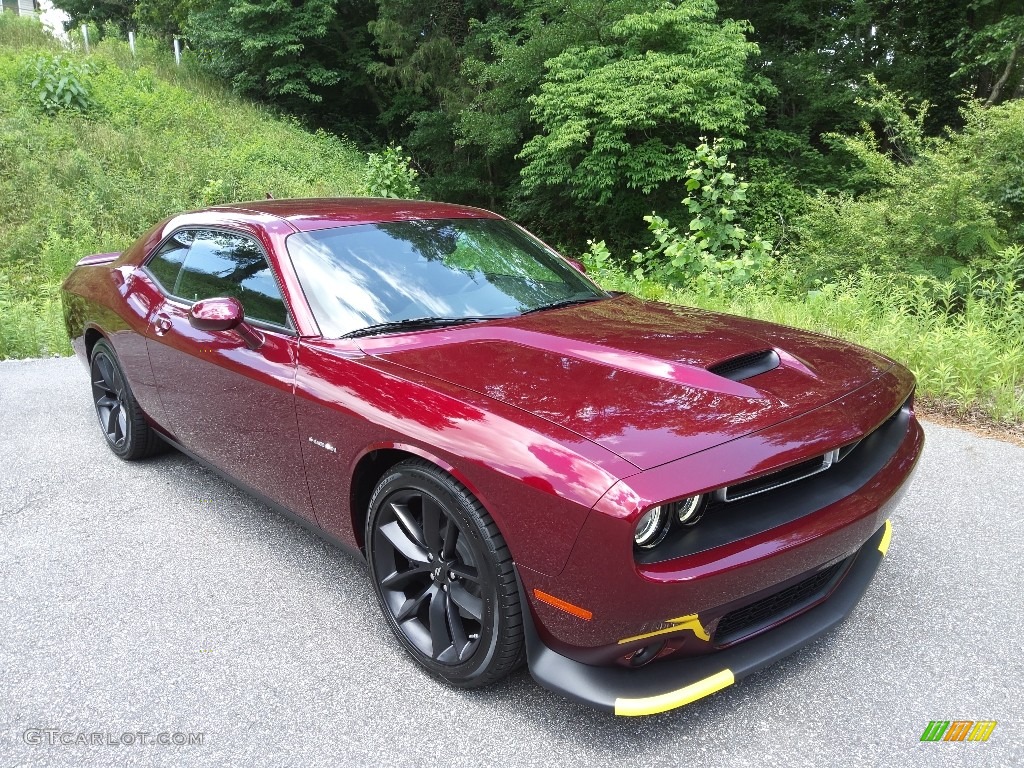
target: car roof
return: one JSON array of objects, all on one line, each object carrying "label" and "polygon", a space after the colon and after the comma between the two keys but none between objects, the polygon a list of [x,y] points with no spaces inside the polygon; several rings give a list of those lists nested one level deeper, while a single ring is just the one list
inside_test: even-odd
[{"label": "car roof", "polygon": [[346,225],[423,219],[474,218],[503,218],[494,213],[469,206],[435,202],[382,198],[353,198],[340,198],[270,199],[219,205],[206,210],[229,212],[236,215],[248,213],[274,216],[286,220],[299,231],[308,231]]}]

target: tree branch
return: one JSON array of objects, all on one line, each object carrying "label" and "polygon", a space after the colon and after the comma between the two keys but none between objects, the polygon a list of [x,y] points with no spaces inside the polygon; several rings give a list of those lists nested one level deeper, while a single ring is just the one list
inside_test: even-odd
[{"label": "tree branch", "polygon": [[1015,43],[1006,66],[1001,76],[992,89],[988,98],[983,105],[989,107],[995,104],[999,97],[1002,89],[1011,75],[1013,69],[1021,47],[1022,37],[1019,36]]}]

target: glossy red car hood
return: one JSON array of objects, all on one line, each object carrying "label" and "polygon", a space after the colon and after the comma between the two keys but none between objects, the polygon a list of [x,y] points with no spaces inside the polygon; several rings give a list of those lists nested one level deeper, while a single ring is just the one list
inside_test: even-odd
[{"label": "glossy red car hood", "polygon": [[[876,379],[893,365],[892,361],[866,349],[821,336],[753,320],[644,301],[625,295],[613,299],[532,314],[506,321],[410,334],[365,338],[364,352],[477,392],[550,421],[604,447],[644,470],[759,430],[829,402]],[[708,367],[739,356],[774,348],[782,360],[776,369],[736,382],[708,371]]]}]

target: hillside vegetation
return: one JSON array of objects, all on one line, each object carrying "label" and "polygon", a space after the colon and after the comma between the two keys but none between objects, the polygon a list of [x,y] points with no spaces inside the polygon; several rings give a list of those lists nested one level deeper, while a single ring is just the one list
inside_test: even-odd
[{"label": "hillside vegetation", "polygon": [[[632,14],[633,3],[614,2],[611,36],[592,51],[599,24],[580,26],[550,2],[531,6],[521,28],[493,16],[487,24],[472,23],[462,53],[408,32],[425,26],[414,4],[383,24],[396,3],[378,2],[373,34],[380,51],[346,58],[331,47],[304,48],[330,33],[366,27],[366,17],[346,26],[332,0],[322,8],[332,22],[270,35],[280,19],[247,0],[196,0],[177,9],[199,14],[181,68],[145,38],[132,58],[118,25],[159,7],[157,0],[131,0],[105,22],[92,56],[64,52],[33,23],[0,16],[0,358],[67,352],[56,289],[76,259],[87,253],[120,249],[166,214],[214,202],[252,198],[366,193],[440,199],[479,204],[521,219],[572,255],[590,243],[583,259],[602,284],[650,298],[768,319],[842,337],[881,351],[908,365],[918,377],[920,399],[1020,430],[1024,411],[1024,79],[997,62],[1014,53],[981,45],[1002,22],[980,27],[961,55],[976,62],[956,76],[968,89],[944,101],[939,86],[913,92],[913,56],[894,69],[887,53],[868,68],[859,55],[821,61],[815,30],[781,30],[818,53],[764,70],[778,77],[771,88],[748,65],[759,55],[744,36],[769,47],[771,24],[786,15],[776,7],[749,27],[716,16],[711,0],[685,0]],[[376,137],[407,142],[366,159],[351,143],[244,101],[227,90],[227,84],[336,132],[348,125],[365,137],[376,113],[396,129]],[[815,81],[814,94],[842,94],[841,104],[822,99],[780,110],[787,71],[809,77],[824,67],[839,84]],[[914,36],[896,16],[887,27],[885,46],[897,49]],[[346,74],[313,65],[327,54],[357,68]],[[321,6],[304,2],[293,10],[301,19]],[[367,48],[368,41],[356,34],[341,45]],[[602,2],[584,0],[577,9],[601,10]],[[508,12],[518,19],[520,6],[498,4]]]},{"label": "hillside vegetation", "polygon": [[[310,133],[294,122],[239,98],[209,78],[186,67],[176,68],[170,55],[141,41],[135,58],[123,42],[106,39],[88,57],[62,50],[35,22],[0,13],[0,359],[71,352],[63,328],[58,290],[61,282],[76,261],[88,253],[122,250],[162,217],[210,203],[262,198],[269,192],[278,197],[353,195],[361,184],[366,158],[352,144],[322,132]],[[81,109],[55,108],[50,115],[33,87],[41,55],[45,70],[62,73],[82,85]]]}]

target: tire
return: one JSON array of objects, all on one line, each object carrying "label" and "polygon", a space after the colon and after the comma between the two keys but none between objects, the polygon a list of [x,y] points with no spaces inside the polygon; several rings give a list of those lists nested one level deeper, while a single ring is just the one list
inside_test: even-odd
[{"label": "tire", "polygon": [[365,541],[371,576],[384,617],[406,651],[430,673],[460,688],[480,687],[501,680],[522,663],[524,645],[521,607],[512,557],[494,521],[478,501],[456,480],[428,462],[416,459],[399,462],[380,480],[369,501]]},{"label": "tire", "polygon": [[100,340],[93,347],[90,362],[90,373],[94,406],[101,429],[112,452],[120,458],[128,461],[140,459],[160,452],[166,445],[146,421],[132,393],[114,352],[108,341]]}]

